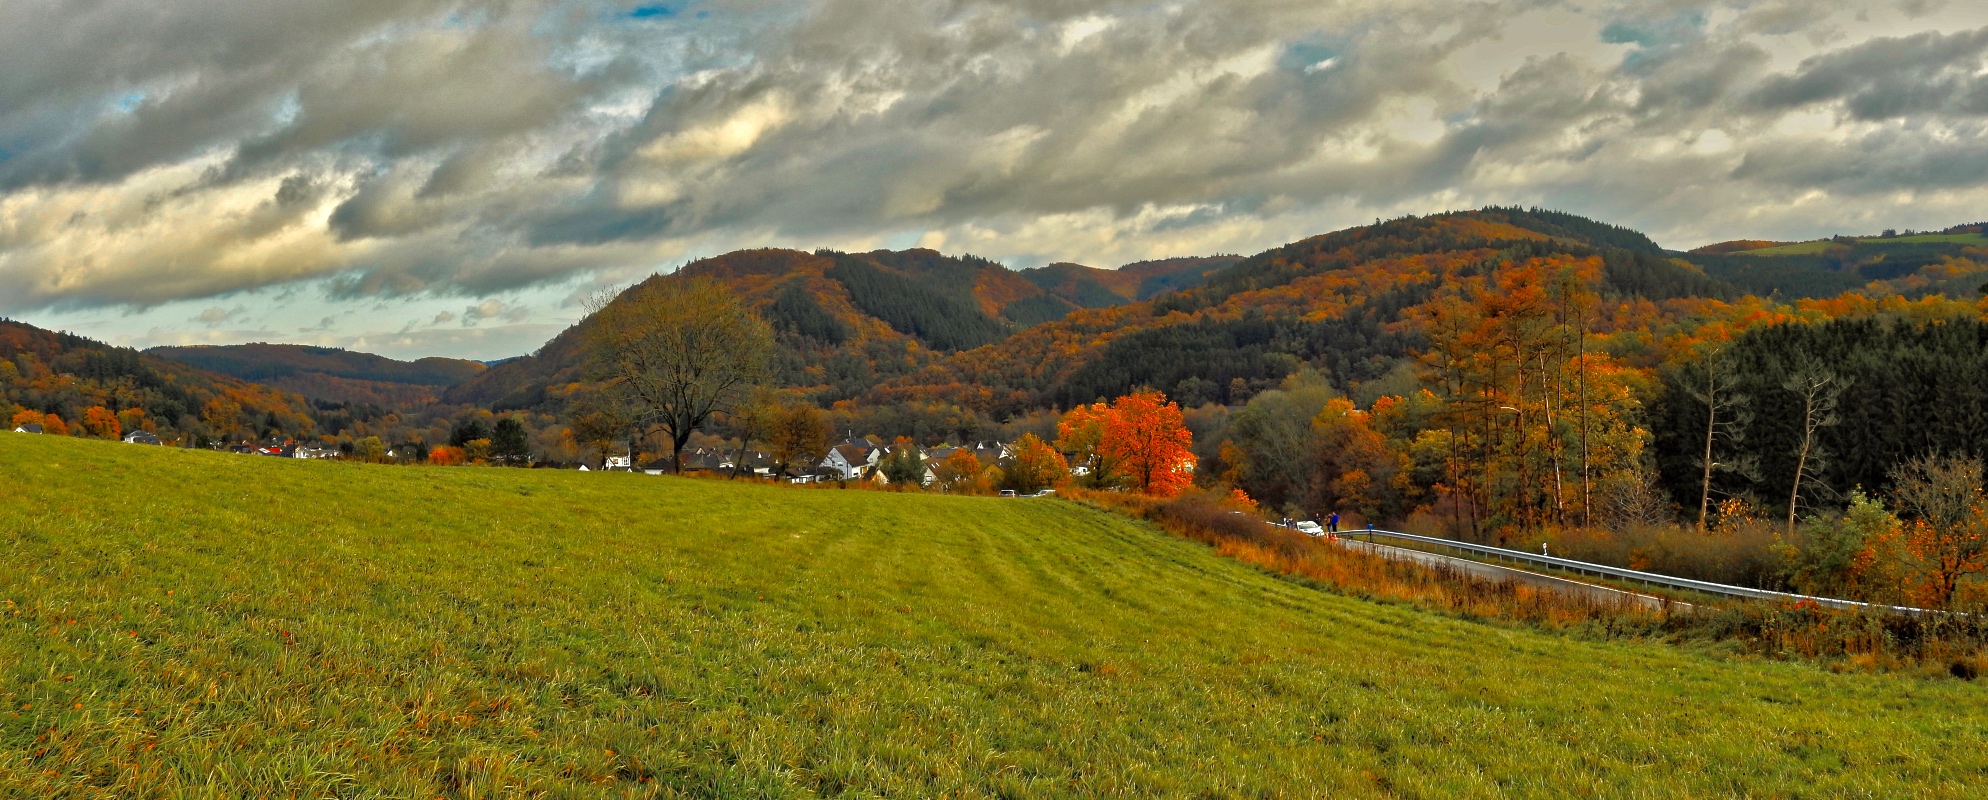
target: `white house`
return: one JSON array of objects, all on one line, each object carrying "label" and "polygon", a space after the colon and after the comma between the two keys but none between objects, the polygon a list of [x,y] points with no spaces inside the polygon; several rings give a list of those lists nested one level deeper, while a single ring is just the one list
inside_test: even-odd
[{"label": "white house", "polygon": [[853,480],[861,478],[875,468],[879,462],[882,449],[868,442],[860,440],[851,440],[832,448],[819,466],[837,471],[843,480]]},{"label": "white house", "polygon": [[43,425],[36,423],[29,423],[18,426],[12,430],[17,433],[24,433],[39,434],[43,433]]},{"label": "white house", "polygon": [[153,433],[141,430],[135,430],[124,435],[122,438],[125,443],[137,444],[162,445],[160,438]]}]

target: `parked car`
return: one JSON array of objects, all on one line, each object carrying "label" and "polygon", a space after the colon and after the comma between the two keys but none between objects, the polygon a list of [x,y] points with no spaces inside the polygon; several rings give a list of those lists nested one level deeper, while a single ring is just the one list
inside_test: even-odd
[{"label": "parked car", "polygon": [[1000,497],[1017,497],[1018,495],[1016,491],[1012,490],[1002,490],[998,493]]},{"label": "parked car", "polygon": [[1323,527],[1315,521],[1307,520],[1300,520],[1294,524],[1294,528],[1298,531],[1312,537],[1322,537],[1325,533]]}]

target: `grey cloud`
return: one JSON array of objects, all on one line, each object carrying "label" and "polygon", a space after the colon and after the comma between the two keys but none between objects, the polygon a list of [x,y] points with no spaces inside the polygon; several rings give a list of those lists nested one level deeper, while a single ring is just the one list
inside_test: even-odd
[{"label": "grey cloud", "polygon": [[1803,61],[1794,74],[1778,76],[1764,84],[1752,97],[1757,106],[1768,109],[1788,108],[1839,101],[1856,119],[1877,120],[1931,113],[1977,116],[1988,114],[1988,74],[1984,74],[1984,56],[1988,54],[1988,27],[1949,35],[1932,32],[1906,37],[1876,39]]}]

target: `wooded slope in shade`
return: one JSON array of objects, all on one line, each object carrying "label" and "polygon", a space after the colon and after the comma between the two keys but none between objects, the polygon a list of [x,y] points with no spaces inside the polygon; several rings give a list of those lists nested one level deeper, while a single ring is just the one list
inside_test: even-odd
[{"label": "wooded slope in shade", "polygon": [[[1279,578],[1127,519],[1055,500],[1008,500],[824,490],[569,471],[428,469],[256,458],[0,434],[0,572],[23,577],[0,588],[11,615],[0,631],[0,795],[335,794],[356,785],[383,795],[619,797],[669,787],[684,796],[1567,796],[1973,796],[1988,765],[1982,693],[1962,681],[1830,673],[1812,665],[1722,658],[1655,643],[1600,641],[1463,620],[1351,598]],[[112,480],[128,500],[103,502]]]},{"label": "wooded slope in shade", "polygon": [[349,403],[365,403],[394,408],[407,408],[433,402],[442,389],[463,382],[487,370],[482,362],[438,357],[401,361],[368,353],[305,345],[254,343],[222,346],[172,346],[149,348],[145,354],[184,363],[217,373],[265,384],[318,400]]},{"label": "wooded slope in shade", "polygon": [[481,362],[453,358],[429,357],[411,361],[401,361],[373,354],[333,348],[288,344],[253,343],[221,346],[172,346],[149,348],[147,354],[188,364],[213,372],[253,381],[260,381],[307,373],[360,380],[444,387],[459,383],[483,372],[487,367]]}]

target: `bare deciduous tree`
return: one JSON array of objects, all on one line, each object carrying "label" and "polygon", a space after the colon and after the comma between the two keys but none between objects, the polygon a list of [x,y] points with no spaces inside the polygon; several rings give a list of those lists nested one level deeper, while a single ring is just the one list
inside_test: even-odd
[{"label": "bare deciduous tree", "polygon": [[1697,518],[1697,529],[1705,531],[1710,507],[1712,477],[1715,471],[1731,471],[1752,474],[1752,463],[1744,456],[1735,456],[1723,461],[1715,458],[1716,443],[1723,438],[1736,453],[1747,424],[1751,421],[1751,412],[1748,408],[1750,397],[1735,390],[1740,378],[1723,351],[1713,351],[1705,356],[1697,367],[1702,373],[1689,391],[1694,398],[1706,406],[1706,428],[1703,452],[1697,463],[1702,469],[1700,505]]},{"label": "bare deciduous tree", "polygon": [[1811,465],[1818,471],[1823,470],[1829,455],[1816,440],[1821,428],[1836,425],[1840,420],[1836,413],[1839,398],[1845,386],[1834,374],[1811,360],[1800,365],[1782,385],[1802,399],[1801,440],[1797,448],[1795,469],[1788,506],[1787,533],[1791,539],[1795,534],[1797,515],[1804,480]]},{"label": "bare deciduous tree", "polygon": [[617,298],[598,297],[588,305],[591,315],[587,330],[590,369],[606,391],[628,409],[639,427],[658,427],[671,441],[674,470],[681,471],[681,452],[693,432],[713,415],[732,409],[764,381],[773,344],[772,330],[721,284],[710,279],[665,276],[634,287]]}]

